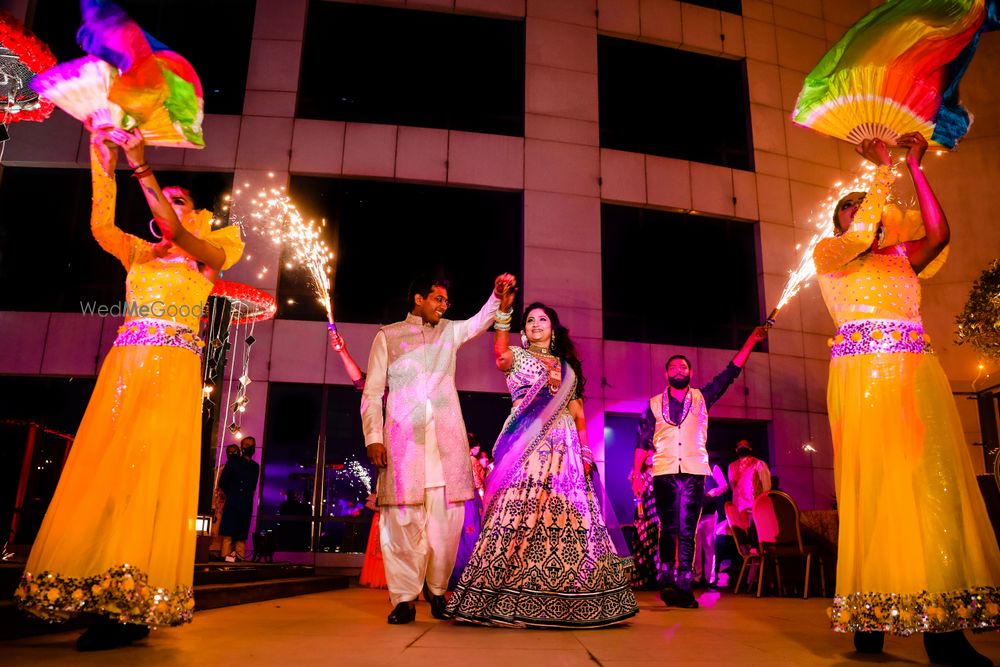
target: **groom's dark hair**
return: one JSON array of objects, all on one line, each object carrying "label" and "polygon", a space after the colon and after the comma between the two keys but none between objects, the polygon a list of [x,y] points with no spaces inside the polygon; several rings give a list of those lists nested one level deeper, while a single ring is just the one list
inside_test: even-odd
[{"label": "groom's dark hair", "polygon": [[421,274],[414,279],[410,286],[407,299],[407,311],[412,311],[415,306],[415,296],[419,294],[422,298],[427,298],[435,286],[439,286],[445,289],[450,289],[450,281],[442,275],[438,274]]}]

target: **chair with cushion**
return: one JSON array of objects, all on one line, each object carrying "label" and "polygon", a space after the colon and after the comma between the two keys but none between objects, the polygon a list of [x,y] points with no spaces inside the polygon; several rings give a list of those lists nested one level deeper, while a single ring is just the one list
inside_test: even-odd
[{"label": "chair with cushion", "polygon": [[728,525],[728,532],[734,541],[736,549],[743,561],[741,569],[736,581],[733,592],[737,594],[748,567],[755,563],[759,564],[760,558],[757,548],[753,547],[749,538],[747,527],[744,523],[743,518],[732,502],[725,502],[724,509]]},{"label": "chair with cushion", "polygon": [[757,597],[761,595],[763,575],[768,559],[774,559],[779,595],[782,591],[779,558],[805,558],[804,598],[808,598],[812,559],[815,554],[819,562],[822,594],[826,596],[825,578],[822,555],[813,545],[803,545],[798,508],[793,499],[787,493],[772,490],[760,495],[755,499],[752,512],[754,524],[758,535],[761,564],[761,575],[758,580]]}]

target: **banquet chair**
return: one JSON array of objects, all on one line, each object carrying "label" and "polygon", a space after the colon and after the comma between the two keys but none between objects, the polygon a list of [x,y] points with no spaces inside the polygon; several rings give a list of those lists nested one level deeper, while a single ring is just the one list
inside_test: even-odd
[{"label": "banquet chair", "polygon": [[825,576],[822,555],[813,545],[803,545],[798,507],[789,495],[781,491],[772,490],[757,497],[754,502],[752,513],[758,537],[761,563],[761,574],[758,580],[757,597],[761,596],[763,576],[767,560],[774,558],[778,592],[782,592],[779,558],[805,558],[805,577],[803,591],[803,598],[808,599],[812,559],[815,554],[819,563],[822,594],[826,596]]},{"label": "banquet chair", "polygon": [[751,545],[747,529],[743,524],[743,519],[733,503],[725,502],[724,509],[728,525],[728,532],[734,541],[736,549],[743,561],[740,572],[733,590],[734,594],[738,592],[748,567],[760,561],[760,555],[757,549]]}]

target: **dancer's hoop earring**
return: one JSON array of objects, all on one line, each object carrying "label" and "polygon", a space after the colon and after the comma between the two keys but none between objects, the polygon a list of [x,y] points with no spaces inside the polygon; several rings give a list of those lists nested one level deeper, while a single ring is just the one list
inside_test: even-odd
[{"label": "dancer's hoop earring", "polygon": [[151,233],[156,239],[160,240],[164,239],[163,238],[162,234],[158,233],[157,228],[156,222],[155,218],[151,218],[149,224],[149,228]]}]

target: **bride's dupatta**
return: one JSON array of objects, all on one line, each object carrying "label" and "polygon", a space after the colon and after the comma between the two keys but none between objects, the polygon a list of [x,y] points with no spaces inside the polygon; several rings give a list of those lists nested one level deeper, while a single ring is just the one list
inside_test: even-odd
[{"label": "bride's dupatta", "polygon": [[[498,493],[509,486],[517,473],[542,442],[572,400],[576,383],[576,374],[564,359],[560,359],[562,381],[557,392],[553,394],[548,387],[549,374],[542,374],[529,389],[508,419],[493,448],[494,466],[485,481],[484,500],[484,525],[493,510]],[[611,504],[602,485],[595,465],[588,479],[617,554],[627,558],[630,553]]]},{"label": "bride's dupatta", "polygon": [[535,451],[572,399],[576,381],[575,371],[561,358],[562,383],[554,395],[548,388],[549,375],[544,372],[529,389],[508,419],[493,448],[494,467],[486,477],[484,495],[484,520],[493,510],[498,491],[508,487],[517,471],[523,466],[525,460]]}]

